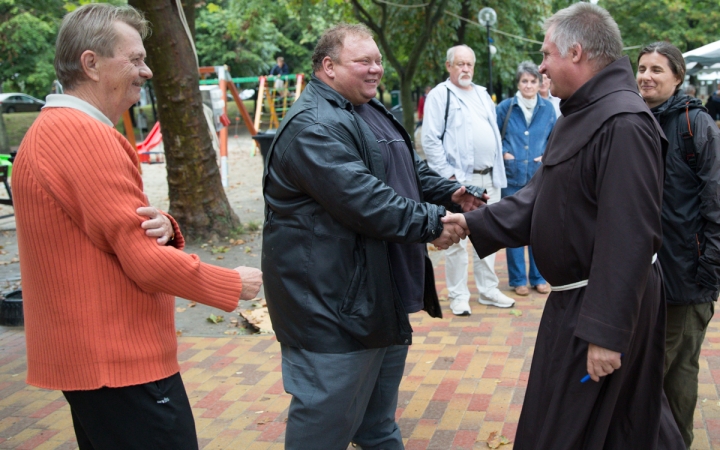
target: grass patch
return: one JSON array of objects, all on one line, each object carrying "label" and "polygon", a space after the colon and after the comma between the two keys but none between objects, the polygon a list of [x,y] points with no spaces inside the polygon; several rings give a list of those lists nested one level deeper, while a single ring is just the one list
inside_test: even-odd
[{"label": "grass patch", "polygon": [[26,112],[22,113],[2,114],[8,136],[9,145],[12,147],[19,146],[26,133],[39,114],[39,112]]}]

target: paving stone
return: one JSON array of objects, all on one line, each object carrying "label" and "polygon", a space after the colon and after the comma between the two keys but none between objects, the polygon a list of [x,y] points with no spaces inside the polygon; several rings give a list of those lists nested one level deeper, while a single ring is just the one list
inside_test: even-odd
[{"label": "paving stone", "polygon": [[[542,310],[547,297],[532,291],[529,297],[518,298],[515,308],[523,312],[521,317],[512,316],[509,310],[480,305],[477,301],[477,290],[471,282],[471,316],[456,317],[449,311],[443,264],[442,260],[435,270],[438,290],[445,300],[441,302],[445,318],[435,319],[421,313],[411,315],[415,343],[410,349],[399,394],[396,418],[408,450],[485,448],[488,435],[494,430],[514,440],[525,391]],[[274,336],[198,337],[184,336],[179,338],[178,355],[186,388],[194,411],[201,449],[282,449],[290,398],[284,391],[281,375],[280,347]],[[61,393],[26,386],[25,336],[22,329],[0,327],[0,448],[62,450],[77,448],[68,406]],[[719,317],[713,319],[708,329],[700,360],[700,395],[696,411],[693,450],[720,449],[720,397],[717,385],[720,381],[720,321]],[[505,252],[499,252],[496,261],[501,287],[508,294]],[[511,450],[511,444],[501,449]]]}]

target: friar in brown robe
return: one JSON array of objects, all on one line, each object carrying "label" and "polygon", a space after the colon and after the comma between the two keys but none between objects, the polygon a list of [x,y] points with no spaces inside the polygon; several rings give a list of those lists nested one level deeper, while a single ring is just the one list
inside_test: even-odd
[{"label": "friar in brown robe", "polygon": [[[514,449],[685,449],[662,390],[665,322],[661,269],[654,256],[662,244],[660,215],[662,198],[664,136],[639,94],[628,57],[621,57],[622,42],[616,24],[604,9],[588,3],[577,3],[548,19],[540,71],[550,76],[552,94],[560,97],[562,115],[551,134],[541,168],[525,188],[495,204],[464,214],[464,220],[451,216],[443,220],[464,222],[480,258],[504,247],[532,246],[537,266],[545,279],[554,287],[543,311]],[[563,58],[557,46],[568,28],[581,22],[588,36],[571,46]],[[612,49],[597,48],[598,33],[606,42],[617,36]],[[589,373],[593,380],[580,381]]]}]

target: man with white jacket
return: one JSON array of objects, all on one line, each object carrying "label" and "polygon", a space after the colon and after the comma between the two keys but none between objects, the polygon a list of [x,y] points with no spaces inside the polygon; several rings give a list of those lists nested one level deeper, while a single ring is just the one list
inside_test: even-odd
[{"label": "man with white jacket", "polygon": [[[506,187],[506,177],[503,162],[500,132],[496,124],[495,105],[484,87],[475,85],[472,80],[476,58],[472,49],[464,44],[450,48],[447,52],[446,67],[449,73],[449,79],[435,87],[427,96],[422,132],[422,147],[426,155],[429,166],[441,175],[461,183],[471,184],[486,190],[490,198],[488,204],[500,201],[500,189]],[[446,278],[451,311],[456,315],[471,315],[469,303],[467,241],[463,240],[446,250]],[[514,305],[514,300],[503,294],[498,288],[498,279],[494,270],[495,254],[482,259],[472,249],[474,272],[481,304],[507,308]]]}]

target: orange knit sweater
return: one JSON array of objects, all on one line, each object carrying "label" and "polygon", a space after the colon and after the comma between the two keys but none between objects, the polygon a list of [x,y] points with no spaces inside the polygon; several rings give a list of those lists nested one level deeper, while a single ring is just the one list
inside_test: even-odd
[{"label": "orange knit sweater", "polygon": [[[77,110],[68,108],[47,108],[42,111],[22,142],[13,170],[13,188],[22,279],[28,366],[27,382],[38,387],[65,390],[83,390],[134,385],[162,379],[178,372],[176,332],[174,322],[174,295],[230,311],[237,307],[242,287],[239,275],[236,271],[202,263],[196,255],[190,255],[170,246],[159,246],[154,239],[146,236],[140,225],[145,218],[136,214],[136,209],[146,203],[135,152],[125,138],[114,129]],[[184,242],[173,219],[178,246]]]}]

